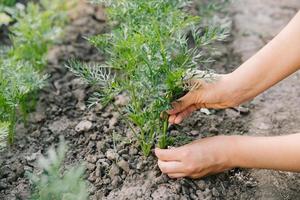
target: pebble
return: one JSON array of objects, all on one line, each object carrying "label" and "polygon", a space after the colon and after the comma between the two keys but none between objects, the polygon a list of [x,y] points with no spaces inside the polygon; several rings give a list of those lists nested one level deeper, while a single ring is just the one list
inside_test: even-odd
[{"label": "pebble", "polygon": [[93,172],[89,175],[88,180],[88,181],[93,182],[96,180],[95,172]]},{"label": "pebble", "polygon": [[192,130],[190,133],[190,135],[194,136],[198,136],[200,132],[196,130]]},{"label": "pebble", "polygon": [[96,177],[101,177],[102,176],[101,167],[102,166],[97,166],[96,171],[95,169],[95,173]]},{"label": "pebble", "polygon": [[219,193],[217,189],[215,188],[212,189],[212,194],[214,197],[218,197],[219,195]]},{"label": "pebble", "polygon": [[117,164],[119,167],[127,173],[131,170],[130,169],[128,162],[127,162],[124,160],[120,160]]},{"label": "pebble", "polygon": [[98,141],[96,145],[97,149],[99,152],[103,152],[105,149],[105,142],[103,141]]},{"label": "pebble", "polygon": [[105,154],[107,158],[108,159],[112,161],[116,160],[117,156],[117,155],[114,151],[113,149],[108,149],[110,150],[107,150],[106,154]]},{"label": "pebble", "polygon": [[226,115],[230,118],[234,118],[232,119],[237,118],[240,116],[239,112],[236,111],[232,109],[226,109],[225,111]]},{"label": "pebble", "polygon": [[92,122],[91,122],[87,120],[82,120],[84,121],[79,122],[75,128],[75,131],[79,133],[81,132],[88,131],[92,128]]},{"label": "pebble", "polygon": [[4,190],[4,189],[8,188],[8,186],[4,181],[0,181],[0,190]]},{"label": "pebble", "polygon": [[99,134],[95,133],[93,134],[91,134],[90,137],[91,140],[96,140],[97,139],[97,135]]},{"label": "pebble", "polygon": [[108,174],[111,179],[113,180],[115,176],[119,175],[120,171],[119,167],[115,164],[114,163],[111,167],[111,169],[110,169]]},{"label": "pebble", "polygon": [[200,190],[204,191],[205,190],[207,186],[205,182],[206,181],[200,180],[197,182],[197,184]]},{"label": "pebble", "polygon": [[93,171],[96,167],[97,166],[91,163],[87,163],[86,166],[87,169],[91,171]]},{"label": "pebble", "polygon": [[130,148],[129,153],[129,155],[137,155],[138,154],[138,150],[135,148]]},{"label": "pebble", "polygon": [[113,129],[117,123],[118,121],[117,117],[113,116],[109,121],[109,129]]},{"label": "pebble", "polygon": [[201,190],[197,190],[196,192],[198,199],[204,199],[204,195],[202,191]]},{"label": "pebble", "polygon": [[122,180],[119,176],[115,176],[112,181],[111,184],[114,188],[116,188]]},{"label": "pebble", "polygon": [[91,163],[95,164],[97,161],[97,157],[94,155],[88,155],[86,159],[89,163]]}]

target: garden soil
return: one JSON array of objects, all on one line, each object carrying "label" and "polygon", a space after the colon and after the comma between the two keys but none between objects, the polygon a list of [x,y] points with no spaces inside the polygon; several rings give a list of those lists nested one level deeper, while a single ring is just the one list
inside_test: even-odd
[{"label": "garden soil", "polygon": [[[62,41],[54,46],[49,53],[47,72],[50,76],[48,84],[40,93],[36,111],[31,114],[29,123],[26,127],[20,122],[17,127],[17,136],[15,145],[0,154],[0,199],[8,200],[21,199],[28,199],[30,195],[30,183],[26,175],[31,172],[39,173],[36,161],[40,155],[45,154],[49,147],[58,143],[60,136],[64,136],[70,146],[65,163],[65,167],[78,164],[84,162],[87,168],[85,177],[89,185],[90,198],[94,200],[151,199],[155,200],[164,199],[294,199],[300,199],[300,181],[298,174],[263,170],[255,170],[235,169],[216,175],[197,180],[185,179],[174,180],[162,175],[157,166],[157,159],[152,155],[148,158],[143,157],[135,141],[130,139],[132,135],[131,131],[126,127],[117,111],[111,106],[103,107],[99,105],[93,108],[88,108],[85,104],[93,89],[69,72],[64,66],[67,60],[75,58],[88,62],[102,63],[105,59],[96,49],[92,47],[82,38],[107,31],[103,9],[82,4],[76,13],[72,15],[72,22],[67,28]],[[210,111],[209,115],[202,112],[196,112],[180,126],[170,127],[170,135],[175,136],[185,143],[199,138],[222,134],[269,135],[277,135],[300,132],[300,108],[297,104],[300,100],[300,76],[299,72],[258,97],[239,111],[228,109],[220,111]],[[229,41],[219,45],[214,56],[217,61],[212,67],[219,73],[230,72],[253,54],[267,42],[284,26],[300,7],[299,1],[281,1],[277,0],[253,1],[240,0],[235,2],[228,8],[229,14],[228,20],[232,21],[232,35]],[[115,100],[115,105],[124,106],[127,101],[126,95],[121,94]]]}]

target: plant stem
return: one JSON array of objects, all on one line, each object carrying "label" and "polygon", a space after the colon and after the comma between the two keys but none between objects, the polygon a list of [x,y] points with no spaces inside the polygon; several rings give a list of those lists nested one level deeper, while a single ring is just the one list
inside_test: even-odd
[{"label": "plant stem", "polygon": [[16,108],[13,108],[10,114],[10,122],[9,129],[8,138],[8,142],[11,146],[14,142],[15,129],[16,123]]}]

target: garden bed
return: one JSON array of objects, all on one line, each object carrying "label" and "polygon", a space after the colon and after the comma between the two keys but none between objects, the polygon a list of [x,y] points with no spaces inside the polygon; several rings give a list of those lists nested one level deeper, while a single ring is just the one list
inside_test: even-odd
[{"label": "garden bed", "polygon": [[[0,199],[28,199],[30,192],[30,184],[26,176],[27,172],[39,172],[35,161],[40,155],[45,153],[50,146],[58,143],[60,136],[64,136],[70,145],[65,164],[67,166],[77,164],[85,160],[86,168],[86,179],[88,180],[91,199],[240,199],[251,199],[255,191],[256,181],[250,177],[248,171],[236,169],[217,175],[198,180],[184,179],[173,180],[161,174],[156,163],[156,158],[151,154],[147,159],[132,139],[132,133],[122,121],[117,111],[111,106],[103,107],[99,105],[90,109],[85,106],[85,102],[93,90],[67,70],[64,65],[70,58],[77,58],[84,61],[103,62],[105,58],[94,48],[89,45],[83,37],[105,32],[107,28],[102,7],[93,7],[89,5],[82,5],[79,12],[73,16],[72,22],[66,29],[63,42],[53,47],[48,55],[48,63],[47,72],[50,76],[47,86],[40,93],[36,111],[31,114],[28,127],[24,127],[23,123],[18,124],[15,144],[0,155]],[[178,126],[171,127],[170,134],[178,138],[185,143],[198,138],[221,134],[243,134],[248,132],[247,123],[249,119],[247,112],[243,113],[230,109],[220,111],[213,111],[208,115],[202,112],[197,112],[182,124]],[[218,54],[214,55],[218,61],[211,67],[220,73],[229,72],[241,62],[238,55],[233,54],[229,44],[224,43],[218,46]],[[126,95],[119,95],[116,99],[116,104],[120,106],[126,104]]]}]

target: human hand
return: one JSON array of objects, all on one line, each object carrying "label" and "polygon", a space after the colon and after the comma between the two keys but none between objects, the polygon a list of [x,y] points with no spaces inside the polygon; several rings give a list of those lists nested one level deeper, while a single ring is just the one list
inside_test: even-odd
[{"label": "human hand", "polygon": [[199,178],[207,175],[214,174],[230,169],[235,167],[233,161],[234,157],[234,150],[232,149],[235,145],[234,144],[234,136],[215,136],[217,137],[204,138],[193,142],[184,146],[178,148],[168,149],[155,149],[155,153],[158,158],[158,165],[162,172],[173,178],[187,177],[194,178]]},{"label": "human hand", "polygon": [[236,106],[238,101],[238,94],[233,92],[229,87],[230,83],[229,73],[228,75],[217,75],[220,77],[213,82],[209,82],[201,81],[201,87],[200,87],[189,92],[186,95],[172,103],[173,109],[166,111],[169,115],[169,124],[179,124],[194,111],[203,108],[208,108],[221,109]]}]

